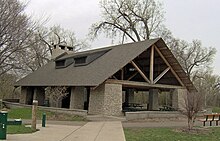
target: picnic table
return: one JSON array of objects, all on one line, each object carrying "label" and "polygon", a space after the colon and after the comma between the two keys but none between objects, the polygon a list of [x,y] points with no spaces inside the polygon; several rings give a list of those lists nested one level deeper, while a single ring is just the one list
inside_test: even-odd
[{"label": "picnic table", "polygon": [[125,113],[126,112],[133,112],[137,111],[144,110],[143,107],[145,107],[141,104],[137,103],[123,103],[123,107],[122,108],[124,109],[121,111]]},{"label": "picnic table", "polygon": [[203,122],[203,125],[204,127],[206,122],[210,122],[210,126],[212,126],[212,122],[215,121],[216,122],[216,126],[218,126],[218,122],[220,119],[220,113],[213,113],[209,114],[204,114],[203,119],[199,119],[199,121]]},{"label": "picnic table", "polygon": [[143,107],[144,106],[138,103],[128,103],[128,107],[132,107],[137,108],[138,107],[142,109]]},{"label": "picnic table", "polygon": [[161,111],[175,111],[175,110],[172,106],[166,105],[164,105],[158,109]]}]

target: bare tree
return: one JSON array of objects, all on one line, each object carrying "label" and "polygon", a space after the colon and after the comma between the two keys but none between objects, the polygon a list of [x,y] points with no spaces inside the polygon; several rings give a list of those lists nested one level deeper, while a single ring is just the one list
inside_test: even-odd
[{"label": "bare tree", "polygon": [[26,44],[28,37],[32,35],[34,26],[33,27],[33,23],[31,23],[30,19],[24,12],[26,5],[17,0],[0,0],[0,76],[5,73],[11,70],[12,69],[17,67],[18,61],[16,57],[17,52],[22,50],[27,47]]},{"label": "bare tree", "polygon": [[10,98],[14,98],[14,94],[13,96],[15,89],[13,85],[16,80],[16,76],[12,75],[14,74],[8,74],[7,73],[3,74],[0,78],[0,99]]},{"label": "bare tree", "polygon": [[198,112],[202,110],[202,106],[204,102],[203,96],[200,93],[196,92],[187,92],[187,93],[184,99],[184,106],[183,104],[184,109],[183,109],[182,113],[187,116],[188,122],[188,129],[191,130],[193,129],[195,120],[196,120]]},{"label": "bare tree", "polygon": [[219,86],[220,81],[220,77],[217,75],[212,74],[212,72],[210,71],[199,71],[196,76],[194,80],[194,83],[197,88],[198,92],[203,95],[204,99],[204,107],[209,106],[220,106],[220,101],[219,103],[220,95],[220,84]]},{"label": "bare tree", "polygon": [[61,26],[54,26],[50,28],[39,26],[35,31],[32,36],[29,37],[28,42],[30,45],[29,47],[17,52],[16,57],[18,61],[17,66],[20,66],[13,70],[19,76],[21,77],[30,73],[36,70],[49,62],[51,57],[52,51],[52,44],[59,44],[71,46],[75,48],[75,51],[79,51],[88,47],[86,40],[80,40],[76,39],[74,32],[65,29],[60,27]]},{"label": "bare tree", "polygon": [[162,21],[164,20],[163,11],[160,3],[155,0],[101,0],[100,5],[102,9],[102,15],[103,19],[99,22],[96,23],[92,25],[90,33],[95,37],[99,34],[98,33],[102,32],[106,33],[107,37],[111,37],[112,38],[120,36],[122,44],[126,39],[128,39],[134,42],[143,40],[144,39],[148,39],[153,36],[154,36],[156,30],[162,25]]},{"label": "bare tree", "polygon": [[216,53],[216,49],[211,47],[210,48],[204,47],[202,45],[201,41],[197,40],[193,40],[192,43],[188,43],[187,41],[181,40],[173,40],[173,42],[170,47],[173,53],[182,66],[185,71],[192,81],[196,75],[201,68],[204,69],[210,66]]},{"label": "bare tree", "polygon": [[165,27],[162,23],[164,19],[164,14],[161,3],[155,0],[101,0],[100,3],[102,11],[102,15],[103,19],[99,22],[93,24],[89,33],[95,37],[102,32],[106,33],[107,37],[116,38],[120,37],[121,42],[124,43],[125,40],[128,39],[134,42],[155,37],[162,37],[170,48],[173,53],[184,69],[188,76],[192,79],[200,68],[205,68],[211,64],[214,56],[216,52],[215,48],[209,48],[203,47],[201,41],[197,40],[193,40],[191,44],[185,41],[174,38],[171,31]]},{"label": "bare tree", "polygon": [[54,44],[60,44],[69,46],[73,47],[76,52],[86,48],[88,47],[88,43],[87,43],[86,39],[82,40],[77,39],[74,32],[69,30],[65,29],[58,25],[48,28],[44,27],[41,27],[38,31],[38,35],[40,39],[40,40],[49,51],[51,55],[52,54],[52,50],[51,45]]},{"label": "bare tree", "polygon": [[45,92],[47,99],[48,97],[50,101],[52,105],[52,106],[57,107],[59,107],[59,104],[62,99],[67,96],[68,92],[67,91],[67,87],[63,86],[56,86],[52,87],[49,87],[45,88]]}]

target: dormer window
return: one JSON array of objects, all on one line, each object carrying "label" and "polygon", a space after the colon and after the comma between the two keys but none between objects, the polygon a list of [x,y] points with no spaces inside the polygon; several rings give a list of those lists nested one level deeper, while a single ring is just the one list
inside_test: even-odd
[{"label": "dormer window", "polygon": [[67,47],[67,50],[72,51],[73,51],[73,47]]},{"label": "dormer window", "polygon": [[55,61],[55,66],[56,64],[55,68],[59,69],[60,68],[64,68],[70,65],[74,62],[74,59],[72,58],[66,58],[68,59],[59,60]]},{"label": "dormer window", "polygon": [[75,62],[75,66],[84,65],[86,64],[84,63],[87,63],[86,59],[87,61],[87,56],[82,56],[84,57],[80,57],[74,58]]},{"label": "dormer window", "polygon": [[65,68],[72,64],[73,64],[74,67],[83,66],[85,66],[91,63],[109,51],[110,49],[102,51],[101,51],[89,53],[76,55],[74,56],[65,57],[61,57],[56,60],[55,61],[55,66],[56,64],[55,68],[57,69],[61,68]]},{"label": "dormer window", "polygon": [[61,68],[65,67],[65,60],[58,60],[60,61],[56,61],[56,68]]},{"label": "dormer window", "polygon": [[59,47],[63,50],[65,50],[65,46],[63,45],[59,45]]}]

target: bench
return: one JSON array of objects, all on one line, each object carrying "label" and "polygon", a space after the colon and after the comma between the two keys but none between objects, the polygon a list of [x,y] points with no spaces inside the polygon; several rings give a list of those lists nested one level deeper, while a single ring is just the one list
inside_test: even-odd
[{"label": "bench", "polygon": [[210,126],[212,126],[212,122],[215,121],[216,122],[216,126],[218,126],[218,122],[220,119],[220,114],[218,113],[214,113],[216,114],[205,114],[203,119],[199,119],[199,121],[203,122],[203,125],[204,127],[206,122],[210,122]]},{"label": "bench", "polygon": [[22,124],[22,120],[20,119],[16,119],[12,120],[9,120],[7,121],[7,125],[21,125]]}]

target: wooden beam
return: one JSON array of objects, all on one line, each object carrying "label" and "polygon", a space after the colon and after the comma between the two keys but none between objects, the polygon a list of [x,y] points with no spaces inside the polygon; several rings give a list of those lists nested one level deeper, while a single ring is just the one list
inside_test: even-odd
[{"label": "wooden beam", "polygon": [[127,80],[129,81],[130,80],[138,74],[138,72],[135,72],[134,74],[130,76]]},{"label": "wooden beam", "polygon": [[186,88],[182,86],[171,85],[159,84],[152,84],[144,82],[129,81],[125,80],[119,80],[109,79],[105,81],[107,82],[105,83],[116,84],[120,84],[124,87],[127,87],[140,88],[146,89],[153,88],[169,89],[175,89]]},{"label": "wooden beam", "polygon": [[118,80],[115,76],[111,76],[115,79]]},{"label": "wooden beam", "polygon": [[124,80],[124,69],[122,67],[121,72],[121,80]]},{"label": "wooden beam", "polygon": [[157,47],[158,46],[154,46],[157,52],[166,64],[168,66],[169,66],[171,71],[181,85],[184,86],[184,85],[176,73],[172,68],[168,62],[160,51]]},{"label": "wooden beam", "polygon": [[131,62],[131,63],[137,70],[144,79],[146,82],[150,83],[149,79],[146,77],[146,76],[136,64],[132,61]]},{"label": "wooden beam", "polygon": [[170,69],[170,67],[167,68],[158,76],[157,77],[154,81],[154,85],[155,84],[167,73]]},{"label": "wooden beam", "polygon": [[151,46],[151,50],[150,59],[150,72],[149,77],[150,75],[150,81],[152,85],[153,83],[153,73],[154,69],[153,71],[154,67],[154,46]]}]

